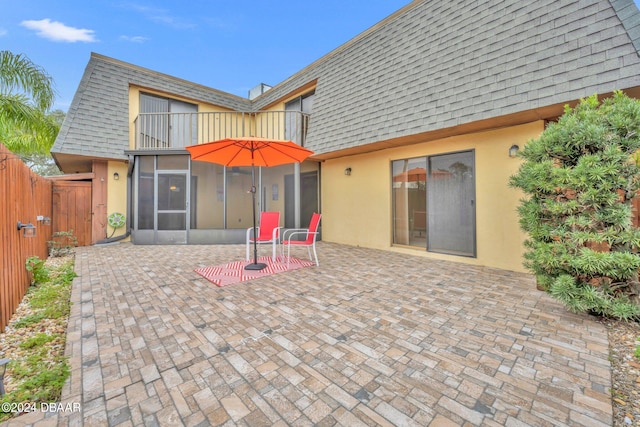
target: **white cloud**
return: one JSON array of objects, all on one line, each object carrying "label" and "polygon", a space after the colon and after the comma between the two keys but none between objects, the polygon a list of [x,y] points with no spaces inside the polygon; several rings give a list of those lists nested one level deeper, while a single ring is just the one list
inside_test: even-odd
[{"label": "white cloud", "polygon": [[60,22],[52,21],[49,19],[43,19],[38,21],[34,20],[21,21],[21,25],[31,30],[35,30],[37,35],[54,41],[67,42],[93,42],[97,41],[94,35],[95,31],[87,29],[80,29],[68,26]]},{"label": "white cloud", "polygon": [[128,41],[136,43],[143,43],[151,39],[147,38],[149,37],[139,36],[129,36],[124,35],[120,36],[120,39],[124,41]]},{"label": "white cloud", "polygon": [[0,37],[4,36],[9,32],[6,29],[2,28],[0,28]]},{"label": "white cloud", "polygon": [[121,7],[140,13],[146,18],[156,23],[178,29],[191,29],[196,28],[196,25],[188,20],[176,16],[169,10],[162,8],[150,7],[132,3],[122,4]]},{"label": "white cloud", "polygon": [[171,16],[165,15],[156,15],[147,17],[154,22],[164,25],[177,29],[191,29],[196,27],[196,25],[185,20]]}]

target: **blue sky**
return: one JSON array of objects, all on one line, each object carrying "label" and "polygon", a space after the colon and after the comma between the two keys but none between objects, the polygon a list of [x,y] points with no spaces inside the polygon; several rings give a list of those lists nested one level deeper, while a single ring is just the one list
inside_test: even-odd
[{"label": "blue sky", "polygon": [[243,1],[193,0],[188,2],[160,0],[75,0],[63,1],[41,0],[0,0],[0,49],[24,54],[51,75],[58,95],[54,108],[67,111],[92,52],[104,55],[241,96],[246,97],[249,89],[260,83],[277,84],[407,4],[411,0],[247,0]]}]

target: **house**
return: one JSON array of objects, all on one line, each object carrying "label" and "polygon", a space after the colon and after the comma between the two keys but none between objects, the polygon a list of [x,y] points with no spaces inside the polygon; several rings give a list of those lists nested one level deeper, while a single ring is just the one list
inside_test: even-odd
[{"label": "house", "polygon": [[305,226],[314,210],[323,212],[322,239],[334,242],[522,271],[523,236],[516,210],[521,195],[506,184],[520,164],[514,153],[542,132],[546,123],[561,115],[564,107],[596,93],[604,97],[618,89],[633,97],[640,96],[640,13],[632,0],[540,0],[529,2],[510,0],[474,2],[459,0],[449,2],[415,1],[273,87],[261,86],[246,99],[93,53],[51,154],[63,171],[92,181],[93,243],[114,232],[106,224],[106,216],[117,211],[127,215],[127,234],[135,244],[185,244],[242,242],[251,217],[249,170],[190,161],[184,146],[233,136],[250,135],[291,139],[316,153],[302,164],[265,168],[259,172],[258,198],[261,210],[279,210],[285,227]]}]

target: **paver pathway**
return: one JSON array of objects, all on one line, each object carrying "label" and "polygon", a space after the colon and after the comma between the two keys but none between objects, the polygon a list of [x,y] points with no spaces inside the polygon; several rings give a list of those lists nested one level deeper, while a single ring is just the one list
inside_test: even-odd
[{"label": "paver pathway", "polygon": [[537,291],[530,275],[383,251],[319,242],[320,265],[218,289],[192,271],[196,268],[220,264],[244,257],[243,245],[189,246],[137,246],[127,243],[78,249],[67,347],[73,373],[64,391],[63,403],[76,404],[81,410],[54,414],[30,414],[17,418],[8,425],[130,425],[363,426],[611,426],[612,418],[607,334],[605,328],[589,316],[571,314],[544,293]]}]

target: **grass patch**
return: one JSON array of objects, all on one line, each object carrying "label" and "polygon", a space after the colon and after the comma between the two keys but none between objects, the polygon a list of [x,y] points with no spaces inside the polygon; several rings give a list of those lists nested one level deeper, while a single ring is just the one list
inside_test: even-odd
[{"label": "grass patch", "polygon": [[[61,390],[70,373],[69,363],[64,354],[66,342],[66,330],[70,309],[71,284],[75,275],[73,257],[67,257],[66,261],[57,263],[52,267],[37,258],[30,258],[27,262],[27,269],[32,272],[34,282],[27,292],[22,304],[26,314],[12,322],[3,335],[10,348],[3,357],[11,358],[5,377],[6,394],[0,398],[0,403],[13,403],[18,404],[59,402],[61,395]],[[0,421],[4,421],[18,414],[0,412]]]},{"label": "grass patch", "polygon": [[42,321],[45,317],[43,313],[36,313],[38,314],[29,315],[16,321],[13,325],[14,328],[23,328],[38,324]]}]

